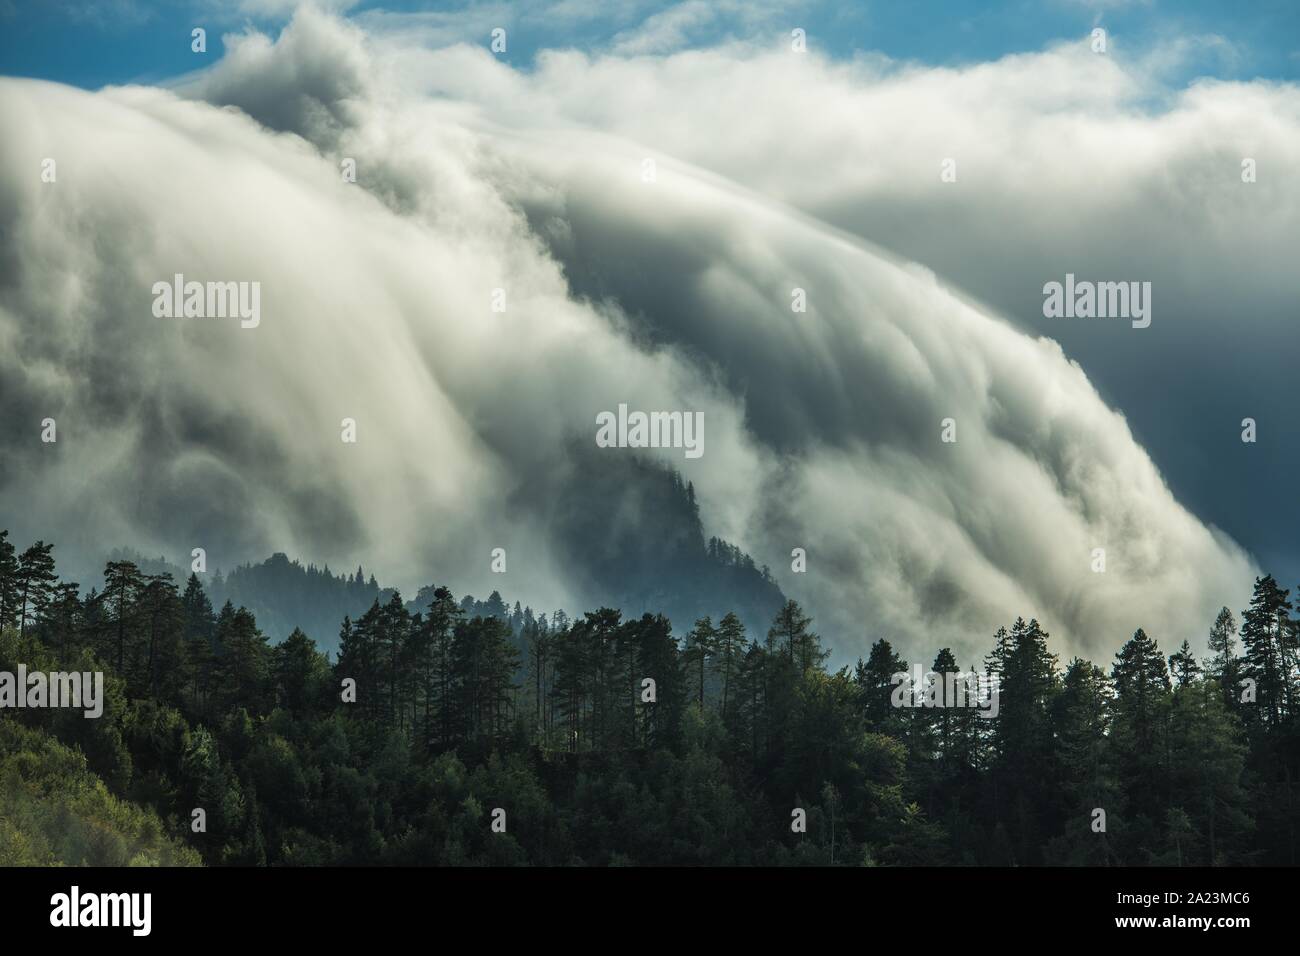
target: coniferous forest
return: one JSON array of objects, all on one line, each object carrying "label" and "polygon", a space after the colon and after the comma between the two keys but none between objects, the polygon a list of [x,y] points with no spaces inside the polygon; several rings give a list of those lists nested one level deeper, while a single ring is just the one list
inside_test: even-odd
[{"label": "coniferous forest", "polygon": [[[679,625],[654,612],[628,617],[608,607],[571,617],[461,598],[438,586],[423,589],[415,611],[394,591],[339,624],[332,655],[301,629],[273,644],[246,607],[213,604],[197,574],[182,583],[122,559],[108,562],[98,591],[59,579],[51,542],[18,547],[0,534],[0,671],[104,671],[107,697],[99,720],[68,709],[12,709],[0,716],[0,865],[332,865],[1290,865],[1296,863],[1300,767],[1299,626],[1287,590],[1263,576],[1239,618],[1226,607],[1207,626],[1210,657],[1196,660],[1187,641],[1165,648],[1142,628],[1118,637],[1112,661],[1058,660],[1044,623],[1018,618],[990,636],[986,659],[959,663],[945,647],[923,661],[906,661],[882,638],[856,666],[828,670],[831,638],[817,633],[813,610],[786,599],[762,634],[731,613]],[[896,707],[895,676],[915,663],[938,673],[987,668],[1000,682],[1000,709]]]}]

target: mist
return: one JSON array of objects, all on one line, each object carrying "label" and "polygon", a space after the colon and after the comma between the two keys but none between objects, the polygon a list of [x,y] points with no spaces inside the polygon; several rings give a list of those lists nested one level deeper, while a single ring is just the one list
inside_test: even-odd
[{"label": "mist", "polygon": [[[342,568],[361,562],[407,594],[430,581],[550,608],[586,609],[603,600],[588,584],[600,548],[575,546],[564,531],[578,443],[606,455],[643,455],[678,469],[697,489],[704,526],[770,565],[785,592],[803,603],[842,663],[882,636],[918,656],[951,645],[965,665],[987,650],[994,629],[1020,615],[1039,617],[1060,651],[1104,658],[1140,625],[1166,645],[1200,640],[1220,605],[1242,608],[1258,565],[1240,545],[1181,505],[1129,425],[1060,343],[974,297],[960,280],[868,242],[869,230],[826,211],[862,189],[827,178],[814,198],[730,164],[664,132],[669,114],[596,108],[607,85],[592,65],[564,58],[518,73],[475,47],[430,50],[306,9],[278,36],[232,35],[217,66],[164,87],[116,87],[91,93],[40,81],[0,81],[0,518],[19,542],[54,539],[60,567],[85,575],[118,544],[179,558],[202,546],[215,567],[283,552]],[[198,281],[260,282],[260,324],[246,330],[237,319],[156,318],[150,288],[180,272]],[[706,425],[698,459],[674,449],[596,448],[597,417],[620,407],[700,412]],[[752,75],[734,65],[769,55],[735,48],[709,76],[725,91]],[[664,78],[662,60],[628,55],[618,69],[653,86]],[[491,549],[506,549],[509,572],[490,572]],[[57,421],[58,442],[40,442],[43,419]],[[42,159],[57,160],[57,182],[41,182]],[[791,572],[793,548],[807,550],[807,572]],[[357,442],[340,441],[344,419],[355,421]],[[574,89],[585,89],[590,109],[573,110]],[[806,312],[791,311],[793,290],[806,293]]]}]

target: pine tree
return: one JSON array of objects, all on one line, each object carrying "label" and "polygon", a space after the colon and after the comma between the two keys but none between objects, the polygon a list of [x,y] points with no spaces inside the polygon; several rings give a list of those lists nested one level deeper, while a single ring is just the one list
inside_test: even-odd
[{"label": "pine tree", "polygon": [[1020,617],[996,649],[989,662],[996,669],[999,716],[991,736],[996,757],[994,769],[995,817],[1008,822],[1017,862],[1032,863],[1045,833],[1053,826],[1060,797],[1055,786],[1054,737],[1051,714],[1060,683],[1056,657],[1047,648],[1048,635],[1034,618],[1027,623]]},{"label": "pine tree", "polygon": [[216,618],[212,605],[195,573],[191,573],[181,598],[183,622],[183,634],[186,650],[187,678],[192,706],[201,714],[207,714],[209,704],[216,660],[215,634],[216,630]]},{"label": "pine tree", "polygon": [[525,624],[524,637],[528,651],[528,662],[534,686],[534,723],[537,739],[544,744],[548,737],[548,718],[547,702],[550,685],[550,674],[553,667],[550,657],[552,649],[552,640],[543,621],[530,621]]},{"label": "pine tree", "polygon": [[288,638],[271,651],[271,671],[279,704],[298,717],[309,717],[323,700],[329,673],[325,656],[319,653],[310,638],[296,627]]},{"label": "pine tree", "polygon": [[384,680],[387,692],[387,708],[384,719],[389,726],[403,727],[404,712],[400,700],[405,682],[403,663],[407,653],[411,626],[411,617],[402,602],[399,592],[394,591],[387,604],[383,606],[375,623],[375,641],[377,654],[381,655],[384,663]]},{"label": "pine tree", "polygon": [[892,697],[898,684],[897,675],[907,673],[908,666],[901,656],[894,651],[889,641],[882,638],[873,643],[866,661],[859,660],[855,669],[855,681],[858,688],[860,704],[869,729],[883,734],[900,729],[899,716],[893,706]]},{"label": "pine tree", "polygon": [[1113,716],[1114,693],[1110,680],[1100,667],[1076,657],[1067,666],[1055,707],[1054,723],[1057,729],[1058,753],[1056,764],[1062,770],[1063,831],[1052,843],[1051,854],[1057,862],[1078,865],[1114,865],[1122,862],[1110,830],[1098,832],[1093,831],[1094,812],[1099,809],[1106,813],[1111,828],[1122,819],[1123,793],[1112,758],[1108,737]]},{"label": "pine tree", "polygon": [[[566,750],[577,753],[585,742],[586,727],[584,721],[589,690],[588,680],[587,649],[581,635],[582,625],[576,622],[573,626],[557,626],[552,633],[554,645],[554,676],[550,693],[555,707],[562,719]],[[565,620],[561,611],[552,620],[561,621]]]},{"label": "pine tree", "polygon": [[829,656],[829,652],[822,649],[819,636],[807,629],[812,620],[802,610],[798,603],[788,599],[778,613],[769,632],[769,643],[784,647],[789,656],[789,661],[798,673],[805,673],[812,668],[821,666]]},{"label": "pine tree", "polygon": [[687,695],[686,682],[681,672],[681,663],[676,640],[672,636],[670,622],[662,615],[651,615],[647,613],[637,622],[639,651],[638,663],[643,677],[649,677],[655,681],[655,702],[642,705],[644,715],[644,745],[650,748],[677,749],[682,742],[683,717]]},{"label": "pine tree", "polygon": [[229,600],[218,619],[218,638],[222,651],[218,668],[224,710],[244,708],[254,713],[264,712],[266,700],[264,695],[269,663],[269,647],[265,636],[258,628],[254,616],[244,607],[232,611]]},{"label": "pine tree", "polygon": [[1295,627],[1289,616],[1291,608],[1287,590],[1280,588],[1272,575],[1257,579],[1250,607],[1243,614],[1241,631],[1244,653],[1241,670],[1243,676],[1255,682],[1256,698],[1266,726],[1272,729],[1280,725],[1291,703],[1295,680],[1293,664],[1296,638]]},{"label": "pine tree", "polygon": [[518,666],[518,654],[509,641],[509,624],[501,618],[477,616],[471,620],[460,622],[455,629],[451,653],[455,685],[456,712],[463,739],[479,742],[499,741],[505,734],[511,714],[513,678]]},{"label": "pine tree", "polygon": [[85,625],[84,606],[79,596],[79,585],[73,581],[58,584],[54,591],[54,595],[41,622],[41,628],[46,637],[47,643],[59,650],[61,657],[66,658],[72,651],[84,630]]},{"label": "pine tree", "polygon": [[129,632],[135,625],[135,605],[143,583],[143,578],[135,564],[129,561],[114,561],[107,564],[104,571],[105,586],[99,600],[107,608],[107,615],[103,620],[105,647],[110,653],[118,674],[124,676]]},{"label": "pine tree", "polygon": [[1250,856],[1241,852],[1253,826],[1248,810],[1250,801],[1242,784],[1247,749],[1240,721],[1225,707],[1216,685],[1209,681],[1195,680],[1177,687],[1172,696],[1169,724],[1168,757],[1169,790],[1188,822],[1176,850],[1188,862],[1211,866],[1250,863]]},{"label": "pine tree", "polygon": [[1059,687],[1056,656],[1050,653],[1047,644],[1048,635],[1033,618],[1027,623],[1021,618],[1016,620],[1009,632],[999,631],[999,645],[990,659],[990,671],[996,679],[1000,701],[1000,717],[995,735],[995,748],[1002,759],[1018,767],[1036,767],[1040,773],[1046,768],[1042,761],[1050,747],[1051,728],[1048,715],[1052,700]]},{"label": "pine tree", "polygon": [[1206,663],[1205,670],[1208,676],[1218,682],[1222,690],[1225,702],[1230,710],[1236,708],[1239,673],[1239,662],[1236,656],[1235,643],[1237,624],[1231,611],[1226,607],[1222,607],[1211,629],[1207,644],[1213,656]]},{"label": "pine tree", "polygon": [[622,708],[620,704],[624,687],[621,677],[622,670],[619,652],[620,612],[610,608],[602,608],[594,612],[589,612],[571,628],[570,637],[582,645],[581,658],[588,670],[585,681],[589,705],[587,717],[588,727],[587,739],[590,749],[603,750],[610,746],[620,735]]},{"label": "pine tree", "polygon": [[758,659],[762,701],[761,724],[763,729],[761,773],[771,773],[785,764],[794,724],[800,674],[795,651],[802,645],[800,615],[790,614],[789,602],[778,613],[773,625],[768,630],[762,656]]},{"label": "pine tree", "polygon": [[496,618],[505,621],[509,619],[509,611],[499,591],[493,590],[486,601],[482,612],[483,616]]},{"label": "pine tree", "polygon": [[1191,652],[1189,643],[1185,638],[1178,651],[1168,658],[1169,672],[1175,680],[1178,687],[1184,687],[1199,677],[1202,669]]},{"label": "pine tree", "polygon": [[18,623],[20,634],[25,633],[28,621],[36,619],[44,610],[56,591],[57,576],[54,572],[54,561],[52,555],[53,545],[38,541],[21,554],[17,574],[17,584],[19,592],[19,606]]},{"label": "pine tree", "polygon": [[145,669],[142,684],[150,696],[177,701],[185,678],[184,609],[170,574],[146,577],[141,597],[142,611],[148,636]]},{"label": "pine tree", "polygon": [[461,611],[449,589],[439,586],[435,590],[422,626],[423,636],[417,656],[424,696],[424,734],[427,745],[431,746],[436,734],[439,748],[449,747],[453,741],[454,717],[452,647],[455,630],[461,619]]},{"label": "pine tree", "polygon": [[642,723],[638,706],[641,664],[641,631],[640,622],[636,620],[626,620],[619,626],[615,640],[615,654],[617,658],[619,671],[615,679],[622,689],[616,700],[615,708],[619,715],[617,719],[618,729],[612,736],[612,745],[625,750],[635,749],[640,746],[642,737]]},{"label": "pine tree", "polygon": [[1112,674],[1123,713],[1128,717],[1133,726],[1139,747],[1148,748],[1154,739],[1157,703],[1163,693],[1171,689],[1167,668],[1156,643],[1140,627],[1117,654]]},{"label": "pine tree", "polygon": [[[956,732],[958,711],[956,699],[948,698],[950,688],[954,692],[958,689],[955,683],[959,670],[959,666],[950,648],[943,648],[937,654],[930,670],[941,681],[938,696],[942,705],[925,721],[933,726],[933,747],[945,776],[949,775],[957,742]],[[953,675],[955,682],[949,683],[946,675]]]},{"label": "pine tree", "polygon": [[1167,806],[1165,758],[1158,736],[1169,702],[1170,683],[1165,660],[1155,642],[1140,627],[1117,655],[1112,674],[1117,696],[1114,737],[1120,771],[1126,786],[1129,804],[1135,817],[1140,814],[1146,816],[1145,825],[1153,826],[1160,816],[1160,807]]},{"label": "pine tree", "polygon": [[765,675],[767,652],[755,641],[751,641],[741,657],[735,683],[735,703],[729,728],[736,746],[755,764],[763,753],[763,743],[767,736],[765,721]]},{"label": "pine tree", "polygon": [[717,633],[709,615],[696,621],[694,627],[686,636],[684,655],[684,661],[697,679],[697,703],[702,712],[705,705],[705,682],[707,665],[714,655]]},{"label": "pine tree", "polygon": [[8,530],[0,530],[0,630],[10,626],[17,626],[19,610],[19,566],[14,545],[8,539]]},{"label": "pine tree", "polygon": [[729,712],[733,679],[739,669],[740,661],[746,646],[745,626],[734,612],[728,612],[720,621],[717,629],[715,646],[718,665],[722,680],[721,691],[722,696],[721,703],[723,717],[725,721]]},{"label": "pine tree", "polygon": [[376,597],[370,608],[354,622],[345,618],[345,633],[341,633],[336,673],[342,679],[351,679],[356,682],[357,700],[361,710],[368,718],[378,719],[385,699],[381,687],[379,631],[383,609]]}]

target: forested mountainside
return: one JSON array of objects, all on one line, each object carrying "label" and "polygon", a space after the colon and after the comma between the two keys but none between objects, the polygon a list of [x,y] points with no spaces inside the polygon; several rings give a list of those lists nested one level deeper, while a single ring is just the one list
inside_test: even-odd
[{"label": "forested mountainside", "polygon": [[[623,608],[626,614],[663,613],[676,621],[691,621],[706,615],[718,618],[733,609],[750,630],[759,633],[784,602],[784,595],[767,567],[758,567],[749,555],[718,537],[705,538],[693,486],[683,482],[676,471],[640,462],[627,465],[609,461],[575,482],[565,500],[568,515],[557,521],[560,553],[583,552],[571,565],[594,568],[584,586],[608,605]],[[359,617],[377,599],[385,605],[395,592],[358,566],[353,572],[338,572],[277,553],[264,561],[205,574],[204,589],[214,607],[228,602],[253,612],[262,631],[274,642],[287,638],[296,628],[311,636],[321,650],[336,654],[338,628],[344,616]],[[464,595],[466,613],[508,619],[517,638],[522,634],[524,620],[548,611],[507,604],[495,589],[483,601]],[[129,561],[146,574],[170,574],[178,582],[191,572],[160,557],[152,558],[120,547],[108,554],[108,563]],[[625,525],[620,518],[631,500],[657,518],[650,533],[646,522]],[[427,585],[407,605],[413,614],[424,608],[436,585]]]},{"label": "forested mountainside", "polygon": [[1300,731],[1297,622],[1286,590],[1262,577],[1239,625],[1226,607],[1209,628],[1210,657],[1198,662],[1186,642],[1168,656],[1139,628],[1106,664],[1058,660],[1040,623],[1021,619],[996,633],[985,661],[959,663],[946,648],[921,665],[941,674],[974,668],[997,677],[997,711],[969,706],[907,706],[898,677],[909,664],[882,638],[854,668],[827,671],[828,645],[798,603],[786,601],[762,633],[752,633],[734,613],[677,626],[663,615],[626,616],[612,608],[526,620],[518,643],[509,622],[436,587],[414,614],[397,594],[340,623],[338,660],[331,661],[302,630],[273,645],[246,607],[213,606],[196,575],[183,586],[122,561],[108,564],[103,591],[85,595],[57,578],[52,545],[40,541],[20,553],[0,534],[0,670],[101,670],[107,675],[103,717],[41,706],[3,711],[0,747],[5,797],[0,862],[188,862],[294,865],[361,864],[1295,864]]}]

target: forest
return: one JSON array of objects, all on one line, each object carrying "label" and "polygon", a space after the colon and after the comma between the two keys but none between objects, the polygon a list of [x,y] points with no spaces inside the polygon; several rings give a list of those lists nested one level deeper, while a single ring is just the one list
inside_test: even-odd
[{"label": "forest", "polygon": [[959,662],[946,647],[920,663],[936,673],[983,669],[997,677],[1001,705],[995,720],[970,707],[896,707],[895,679],[911,665],[882,637],[855,666],[829,670],[830,647],[800,604],[784,599],[764,633],[753,633],[737,615],[704,616],[679,629],[662,614],[630,616],[608,606],[573,617],[456,598],[446,586],[421,589],[416,611],[394,591],[340,622],[331,654],[300,628],[273,644],[248,609],[228,601],[214,608],[197,573],[183,581],[110,559],[100,588],[87,591],[57,575],[53,545],[40,540],[21,550],[0,531],[0,670],[103,671],[106,697],[101,719],[70,709],[7,710],[0,719],[0,865],[923,865],[1293,865],[1296,861],[1296,777],[1300,769],[1300,627],[1286,589],[1265,575],[1239,619],[1225,607],[1208,626],[1208,658],[1197,660],[1186,639],[1168,656],[1142,628],[1122,640],[1112,661],[1059,660],[1041,623],[1019,618],[991,636],[985,660]]},{"label": "forest", "polygon": [[[720,617],[732,610],[751,630],[762,632],[785,599],[768,568],[757,566],[740,548],[716,537],[705,538],[693,485],[682,481],[679,472],[647,461],[612,459],[577,471],[555,505],[566,517],[558,522],[555,543],[557,558],[569,568],[591,568],[589,589],[626,614],[661,613],[677,621],[693,621],[703,616]],[[204,570],[203,588],[216,608],[229,601],[254,613],[261,631],[278,644],[297,628],[312,636],[319,649],[336,655],[338,627],[344,616],[357,617],[375,601],[387,603],[394,593],[358,566],[354,572],[335,573],[328,565],[302,564],[279,552],[261,562]],[[122,547],[107,554],[107,564],[127,560],[149,575],[170,573],[177,582],[186,579],[190,569]],[[460,600],[467,613],[501,616],[500,594],[479,602],[466,593]],[[407,609],[423,613],[435,589],[431,584],[408,596]],[[575,458],[591,466],[589,449],[574,447]],[[655,521],[637,520],[636,515],[655,515]],[[514,620],[516,634],[523,622]]]}]

